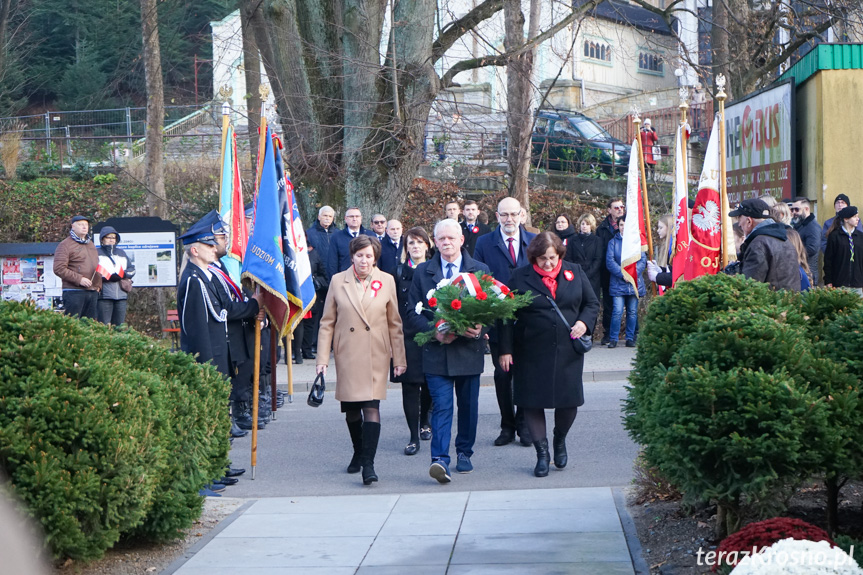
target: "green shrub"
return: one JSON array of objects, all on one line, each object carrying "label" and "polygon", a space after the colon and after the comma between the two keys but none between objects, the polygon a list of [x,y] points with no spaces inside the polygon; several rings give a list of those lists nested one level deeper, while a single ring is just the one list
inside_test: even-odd
[{"label": "green shrub", "polygon": [[213,367],[197,365],[188,354],[171,354],[133,331],[118,331],[93,322],[74,319],[49,311],[38,311],[28,304],[0,303],[0,468],[9,476],[13,490],[43,527],[48,547],[56,558],[96,559],[122,536],[170,537],[189,525],[200,512],[201,500],[196,491],[208,480],[220,476],[227,462],[229,422],[225,410],[229,386]]},{"label": "green shrub", "polygon": [[16,170],[16,177],[22,181],[32,181],[42,176],[43,172],[42,166],[39,162],[28,160],[19,164]]},{"label": "green shrub", "polygon": [[629,394],[624,406],[626,428],[637,442],[644,443],[643,432],[644,421],[641,412],[651,403],[656,385],[662,382],[672,357],[682,343],[697,329],[700,322],[719,312],[732,309],[760,309],[776,305],[780,297],[765,284],[737,276],[720,275],[704,276],[693,281],[682,282],[661,297],[654,298],[641,325],[637,354],[629,380],[632,385],[628,390]]},{"label": "green shrub", "polygon": [[83,159],[78,159],[73,165],[70,170],[70,176],[73,181],[79,181],[92,180],[95,175],[95,172],[92,168],[87,160]]}]

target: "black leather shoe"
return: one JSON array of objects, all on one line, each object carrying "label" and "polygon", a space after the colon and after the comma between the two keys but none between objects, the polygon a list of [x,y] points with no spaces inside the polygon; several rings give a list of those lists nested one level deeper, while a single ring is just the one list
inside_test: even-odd
[{"label": "black leather shoe", "polygon": [[609,337],[603,337],[600,342],[600,345],[608,345],[610,342],[611,341]]},{"label": "black leather shoe", "polygon": [[419,450],[419,444],[413,442],[406,445],[404,449],[404,454],[410,456],[415,455]]},{"label": "black leather shoe", "polygon": [[303,364],[303,358],[301,357],[296,357],[298,358],[294,358],[293,363],[296,364],[300,365]]},{"label": "black leather shoe", "polygon": [[215,481],[214,480],[214,484],[221,484],[227,486],[235,485],[239,480],[235,478],[227,477],[227,476],[222,478]]},{"label": "black leather shoe", "polygon": [[625,344],[627,348],[632,348],[636,347],[636,342],[632,340],[626,340],[626,344]]},{"label": "black leather shoe", "polygon": [[617,347],[618,343],[618,341],[610,341],[608,344],[608,349],[612,349]]},{"label": "black leather shoe", "polygon": [[230,478],[240,476],[242,475],[247,471],[243,468],[227,468],[229,469],[225,472],[225,476]]},{"label": "black leather shoe", "polygon": [[426,426],[421,428],[420,433],[420,439],[424,441],[426,441],[430,440],[432,436],[432,432],[430,427]]},{"label": "black leather shoe", "polygon": [[493,442],[495,446],[502,446],[511,443],[515,440],[515,433],[503,430],[500,434]]},{"label": "black leather shoe", "polygon": [[533,445],[534,444],[529,435],[525,435],[519,437],[520,445],[523,446],[528,447]]},{"label": "black leather shoe", "polygon": [[314,353],[306,352],[302,354],[303,359],[310,359],[308,360],[316,359],[316,355]]},{"label": "black leather shoe", "polygon": [[232,438],[240,438],[244,437],[248,435],[248,431],[243,430],[238,427],[235,421],[232,421],[232,424],[230,433]]}]

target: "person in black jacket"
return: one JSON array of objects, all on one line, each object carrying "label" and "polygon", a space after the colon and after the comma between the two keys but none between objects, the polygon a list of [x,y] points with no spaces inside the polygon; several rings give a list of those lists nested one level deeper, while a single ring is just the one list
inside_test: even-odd
[{"label": "person in black jacket", "polygon": [[824,262],[824,283],[829,287],[843,287],[853,289],[863,296],[863,235],[858,228],[860,221],[857,207],[849,206],[842,209],[836,216],[827,235],[827,245]]},{"label": "person in black jacket", "polygon": [[798,233],[806,252],[809,270],[814,284],[818,286],[821,249],[822,230],[815,217],[811,212],[811,204],[808,198],[798,196],[790,208],[793,217],[792,222],[793,227]]},{"label": "person in black jacket", "polygon": [[604,254],[607,245],[603,247],[601,239],[595,234],[596,228],[596,220],[592,214],[584,214],[577,221],[578,232],[571,240],[566,247],[565,260],[574,263],[579,264],[587,277],[597,298],[600,298],[601,280],[601,270],[605,269]]},{"label": "person in black jacket", "polygon": [[491,228],[479,219],[479,207],[476,201],[472,200],[465,201],[463,213],[464,217],[461,223],[463,235],[465,239],[464,246],[470,256],[473,257],[477,241],[481,237],[491,232]]},{"label": "person in black jacket", "polygon": [[554,409],[555,426],[553,433],[554,463],[557,468],[564,468],[567,463],[565,439],[575,419],[578,407],[584,404],[582,380],[584,354],[573,348],[572,341],[592,332],[599,311],[599,302],[581,266],[563,261],[564,246],[558,237],[548,231],[538,235],[527,248],[530,265],[514,270],[508,287],[520,293],[530,292],[536,295],[530,305],[517,311],[517,320],[501,329],[501,366],[513,372],[516,404],[523,408],[537,454],[537,462],[533,473],[538,477],[548,476],[550,459],[546,428],[545,409]]},{"label": "person in black jacket", "polygon": [[616,221],[619,216],[625,215],[625,204],[621,198],[612,198],[607,202],[608,215],[600,224],[596,232],[603,247],[602,260],[603,264],[600,269],[601,292],[603,337],[600,344],[605,345],[611,341],[610,331],[613,306],[613,299],[609,291],[610,281],[610,274],[605,265],[607,246],[617,233],[617,226]]},{"label": "person in black jacket", "polygon": [[[431,428],[429,420],[429,413],[431,406],[431,397],[425,380],[422,349],[405,330],[404,342],[407,361],[407,370],[399,376],[395,376],[391,369],[391,381],[402,384],[403,408],[410,435],[409,441],[404,449],[405,455],[415,455],[420,449],[420,439],[428,441],[431,437]],[[395,279],[400,313],[404,325],[408,322],[409,314],[415,314],[415,310],[408,307],[408,298],[414,275],[415,269],[431,257],[431,241],[426,231],[421,227],[413,227],[401,238],[407,247],[392,273]]]},{"label": "person in black jacket", "polygon": [[381,241],[381,256],[378,264],[378,268],[387,273],[394,274],[396,267],[403,258],[405,250],[405,243],[403,237],[403,228],[400,220],[392,219],[387,224],[385,237]]},{"label": "person in black jacket", "polygon": [[319,317],[317,324],[315,321],[314,310],[318,303],[325,301],[329,283],[324,265],[316,248],[308,243],[308,252],[311,269],[311,273],[316,295],[316,301],[309,313],[309,317],[306,317],[300,321],[294,335],[296,341],[301,343],[292,348],[294,363],[302,364],[304,359],[317,359],[312,347],[316,344],[314,332],[319,324]]},{"label": "person in black jacket", "polygon": [[570,218],[565,214],[560,214],[556,217],[552,232],[553,231],[562,241],[564,246],[566,247],[571,238],[576,235],[576,231],[571,222]]},{"label": "person in black jacket", "polygon": [[[487,330],[481,325],[459,334],[437,331],[435,340],[423,346],[423,368],[433,403],[431,419],[432,435],[430,476],[442,484],[451,482],[449,449],[453,414],[453,392],[455,392],[458,408],[458,430],[455,442],[457,457],[457,471],[468,474],[474,469],[471,461],[478,420],[479,380],[484,368],[484,335]],[[410,337],[435,327],[434,315],[430,310],[428,298],[440,281],[463,272],[490,274],[489,267],[471,258],[462,247],[464,241],[459,223],[446,218],[436,224],[434,232],[435,245],[438,251],[430,260],[419,265],[415,271],[408,299],[408,307],[415,312],[409,314],[404,328]]]},{"label": "person in black jacket", "polygon": [[[332,207],[325,205],[319,209],[317,222],[307,231],[307,244],[317,252],[324,274],[322,280],[328,287],[329,277],[326,268],[329,256],[330,245],[333,237],[338,230],[333,223],[335,213]],[[308,348],[312,356],[316,350],[318,329],[327,293],[326,286],[320,289],[316,282],[316,301],[312,309],[312,315],[306,333],[310,334],[304,338],[304,347],[306,339],[310,338],[311,343]]]}]

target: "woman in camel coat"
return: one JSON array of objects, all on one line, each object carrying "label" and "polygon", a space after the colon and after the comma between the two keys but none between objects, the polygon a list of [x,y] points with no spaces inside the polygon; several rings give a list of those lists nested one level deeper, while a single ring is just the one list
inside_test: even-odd
[{"label": "woman in camel coat", "polygon": [[354,448],[354,454],[348,467],[348,473],[358,473],[362,467],[363,484],[368,485],[378,480],[373,465],[380,433],[380,400],[385,399],[391,359],[396,377],[405,371],[406,361],[402,327],[395,284],[392,276],[379,270],[374,263],[380,258],[380,244],[376,238],[361,235],[351,240],[349,247],[352,265],[348,270],[334,275],[331,279],[318,334],[317,372],[326,374],[331,344],[334,352],[337,371],[336,400],[340,401]]}]

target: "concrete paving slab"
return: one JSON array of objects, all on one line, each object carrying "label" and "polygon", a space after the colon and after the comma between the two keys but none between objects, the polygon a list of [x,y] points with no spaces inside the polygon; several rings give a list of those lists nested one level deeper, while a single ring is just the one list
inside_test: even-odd
[{"label": "concrete paving slab", "polygon": [[[519,574],[633,575],[635,571],[611,487],[466,492],[462,491],[393,495],[362,494],[353,496],[262,499],[232,515],[232,522],[196,551],[194,556],[172,573],[191,575],[229,571],[252,575],[293,575],[297,573],[342,575],[348,573],[383,575],[408,573],[412,575]],[[369,513],[370,504],[378,508]]]},{"label": "concrete paving slab", "polygon": [[601,532],[597,533],[562,533],[491,535],[459,535],[451,561],[451,565],[468,564],[486,565],[507,564],[535,565],[548,563],[567,564],[575,564],[587,562],[622,562],[631,561],[624,536],[622,532]]},{"label": "concrete paving slab", "polygon": [[422,537],[412,536],[378,536],[362,563],[363,567],[388,565],[405,567],[435,565],[447,566],[455,540],[455,535],[431,535]]},{"label": "concrete paving slab", "polygon": [[389,513],[358,513],[347,511],[338,514],[331,513],[259,514],[240,517],[218,535],[219,538],[241,537],[246,538],[278,538],[310,535],[338,537],[347,536],[358,536],[375,537],[380,531],[388,517]]},{"label": "concrete paving slab", "polygon": [[267,538],[216,538],[186,563],[183,567],[176,571],[177,575],[185,575],[184,569],[188,567],[210,568],[212,573],[250,568],[347,567],[355,567],[359,565],[374,542],[374,537],[316,537]]},{"label": "concrete paving slab", "polygon": [[574,564],[532,564],[527,572],[525,565],[452,565],[447,571],[447,575],[523,575],[528,572],[533,575],[633,575],[632,564],[625,562],[613,563],[615,562],[597,563],[586,562]]},{"label": "concrete paving slab", "polygon": [[466,511],[459,531],[462,535],[483,534],[525,534],[603,532],[620,530],[621,524],[616,511],[613,507],[609,510],[581,509],[538,509],[527,512],[521,509],[514,510],[510,509],[500,510]]}]

